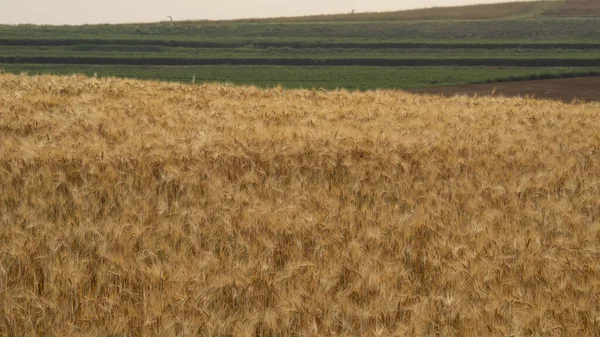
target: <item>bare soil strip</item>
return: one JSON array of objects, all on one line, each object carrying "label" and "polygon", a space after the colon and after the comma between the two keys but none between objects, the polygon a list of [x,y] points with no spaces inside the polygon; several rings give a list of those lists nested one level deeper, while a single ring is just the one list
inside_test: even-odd
[{"label": "bare soil strip", "polygon": [[408,90],[414,93],[429,94],[442,94],[448,96],[460,95],[479,96],[483,96],[500,95],[509,97],[520,96],[531,96],[542,99],[561,100],[559,101],[570,102],[574,100],[591,101],[600,101],[600,77],[588,77],[584,78],[576,78],[528,81],[509,82],[482,84],[478,84],[444,87],[427,88]]}]

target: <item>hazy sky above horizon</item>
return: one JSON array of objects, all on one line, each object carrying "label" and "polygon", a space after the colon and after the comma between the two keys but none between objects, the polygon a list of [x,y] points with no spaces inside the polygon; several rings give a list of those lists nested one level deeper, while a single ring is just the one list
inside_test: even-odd
[{"label": "hazy sky above horizon", "polygon": [[197,20],[208,19],[212,20],[238,18],[287,16],[339,13],[347,13],[354,9],[358,12],[396,10],[484,3],[507,2],[500,0],[424,0],[418,1],[401,0],[397,1],[389,0],[293,0],[257,0],[253,1],[233,0],[209,1],[187,0],[0,0],[0,24],[20,24],[24,23],[61,25],[68,24],[120,23],[137,22],[153,22],[166,20],[166,16],[171,16],[176,20]]}]

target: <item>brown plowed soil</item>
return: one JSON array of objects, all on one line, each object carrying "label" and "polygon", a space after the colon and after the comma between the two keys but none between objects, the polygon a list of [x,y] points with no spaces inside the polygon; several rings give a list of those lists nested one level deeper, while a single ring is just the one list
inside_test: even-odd
[{"label": "brown plowed soil", "polygon": [[561,101],[570,102],[574,100],[591,101],[600,101],[600,77],[586,77],[579,78],[527,81],[464,85],[458,86],[415,89],[409,90],[414,93],[433,94],[441,94],[451,96],[457,95],[482,96],[496,95],[507,96],[531,96],[542,99],[561,100]]}]

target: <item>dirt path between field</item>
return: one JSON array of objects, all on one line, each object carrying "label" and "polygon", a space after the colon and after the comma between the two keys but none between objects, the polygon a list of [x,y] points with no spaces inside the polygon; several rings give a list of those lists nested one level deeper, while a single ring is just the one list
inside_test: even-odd
[{"label": "dirt path between field", "polygon": [[528,81],[465,85],[457,86],[414,89],[408,90],[411,92],[425,94],[441,94],[449,96],[459,95],[480,96],[498,95],[505,96],[532,96],[536,98],[556,100],[560,100],[566,102],[571,102],[575,99],[585,101],[600,101],[600,77],[586,77],[580,78]]}]

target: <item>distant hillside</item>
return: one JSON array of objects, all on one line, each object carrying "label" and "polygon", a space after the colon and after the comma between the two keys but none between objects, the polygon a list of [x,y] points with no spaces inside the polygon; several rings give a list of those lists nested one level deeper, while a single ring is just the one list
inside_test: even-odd
[{"label": "distant hillside", "polygon": [[555,8],[549,10],[544,13],[545,16],[562,17],[600,17],[600,1],[596,0],[568,0],[567,2]]},{"label": "distant hillside", "polygon": [[386,12],[349,13],[343,14],[272,18],[229,20],[240,22],[316,22],[339,21],[343,22],[364,21],[394,21],[427,20],[472,20],[514,18],[564,17],[600,17],[600,0],[570,0],[568,1],[534,1],[512,2],[449,7],[438,7],[409,10]]}]

